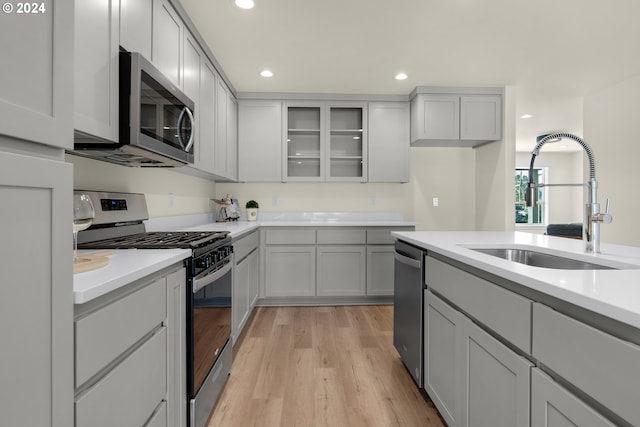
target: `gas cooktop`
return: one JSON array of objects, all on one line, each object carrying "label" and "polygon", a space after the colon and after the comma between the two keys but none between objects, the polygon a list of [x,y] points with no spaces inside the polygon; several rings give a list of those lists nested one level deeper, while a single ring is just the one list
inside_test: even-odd
[{"label": "gas cooktop", "polygon": [[146,232],[105,239],[78,244],[79,249],[129,249],[133,248],[144,249],[159,249],[180,248],[193,249],[220,243],[225,240],[231,240],[228,236],[229,231],[206,232],[184,232],[177,231],[173,232]]}]

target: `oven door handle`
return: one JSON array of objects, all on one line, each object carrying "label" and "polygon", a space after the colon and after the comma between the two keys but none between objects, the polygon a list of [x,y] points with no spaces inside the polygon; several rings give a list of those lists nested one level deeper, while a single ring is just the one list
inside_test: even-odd
[{"label": "oven door handle", "polygon": [[211,273],[201,278],[193,278],[193,293],[199,292],[199,290],[217,280],[232,270],[233,262],[233,258],[231,257],[230,261],[223,266],[222,268]]}]

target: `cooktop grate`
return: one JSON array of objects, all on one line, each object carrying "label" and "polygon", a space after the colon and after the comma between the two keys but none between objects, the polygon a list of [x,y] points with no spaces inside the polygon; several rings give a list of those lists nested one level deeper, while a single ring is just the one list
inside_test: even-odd
[{"label": "cooktop grate", "polygon": [[128,249],[133,248],[146,249],[190,248],[192,249],[208,245],[226,239],[230,231],[206,232],[178,232],[150,232],[140,233],[118,237],[82,243],[77,246],[81,249]]}]

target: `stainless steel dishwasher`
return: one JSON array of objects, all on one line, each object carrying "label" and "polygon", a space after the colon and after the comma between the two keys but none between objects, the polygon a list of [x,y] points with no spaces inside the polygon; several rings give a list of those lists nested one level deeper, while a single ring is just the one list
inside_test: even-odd
[{"label": "stainless steel dishwasher", "polygon": [[396,241],[395,246],[394,279],[394,328],[393,343],[403,362],[419,388],[424,388],[423,381],[423,322],[424,256],[425,252],[421,249],[401,241]]}]

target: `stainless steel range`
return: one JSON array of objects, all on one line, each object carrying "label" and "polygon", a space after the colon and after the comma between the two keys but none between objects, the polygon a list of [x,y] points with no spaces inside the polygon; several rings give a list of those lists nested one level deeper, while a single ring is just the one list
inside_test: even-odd
[{"label": "stainless steel range", "polygon": [[189,427],[201,427],[205,426],[229,375],[232,359],[232,350],[230,340],[231,326],[232,271],[233,249],[228,231],[214,232],[145,232],[144,220],[149,219],[144,194],[95,192],[91,191],[76,191],[89,195],[95,208],[95,217],[92,227],[78,235],[78,247],[82,249],[141,249],[186,248],[192,250],[192,256],[184,261],[187,272],[186,323],[187,361],[188,423]]}]

